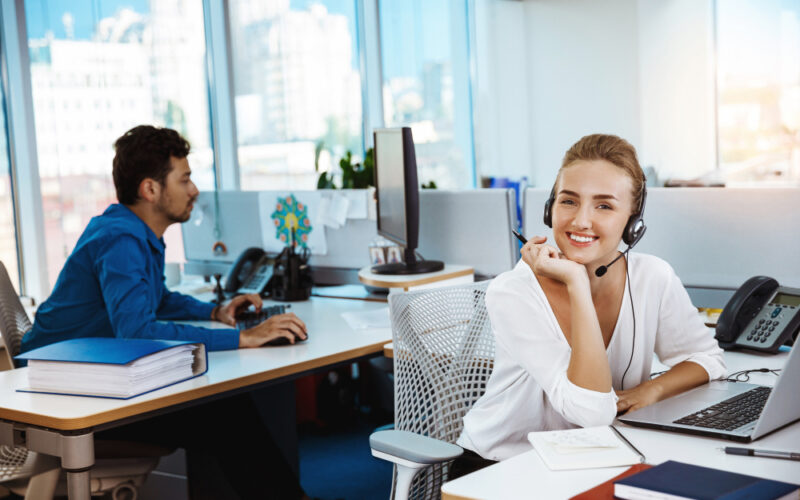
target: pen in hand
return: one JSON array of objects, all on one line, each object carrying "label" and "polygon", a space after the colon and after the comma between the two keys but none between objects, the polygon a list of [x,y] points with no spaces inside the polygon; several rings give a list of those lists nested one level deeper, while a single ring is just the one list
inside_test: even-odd
[{"label": "pen in hand", "polygon": [[521,234],[516,230],[512,228],[511,230],[514,235],[515,236],[521,241],[523,245],[527,243],[527,239]]},{"label": "pen in hand", "polygon": [[784,459],[791,460],[800,461],[800,453],[781,451],[762,450],[758,449],[735,447],[725,447],[724,450],[726,454],[742,455],[749,456]]}]

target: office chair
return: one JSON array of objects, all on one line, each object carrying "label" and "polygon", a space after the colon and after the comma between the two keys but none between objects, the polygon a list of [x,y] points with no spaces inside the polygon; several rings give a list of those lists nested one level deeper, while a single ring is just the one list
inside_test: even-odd
[{"label": "office chair", "polygon": [[[95,444],[96,463],[91,472],[91,491],[92,495],[109,494],[115,500],[136,499],[139,488],[149,473],[158,464],[159,458],[173,451],[163,447],[140,443],[98,440]],[[28,499],[43,500],[66,494],[66,481],[61,472],[58,458],[34,452],[22,447],[0,445],[0,483],[14,493]],[[0,261],[0,333],[5,344],[5,352],[11,367],[18,367],[12,358],[20,352],[22,336],[33,326],[14,288],[4,265]]]},{"label": "office chair", "polygon": [[493,368],[495,347],[484,299],[490,281],[389,295],[394,354],[395,406],[395,430],[374,432],[370,437],[372,455],[395,463],[392,496],[395,500],[439,498],[442,483],[446,480],[450,462],[462,454],[462,449],[454,444],[463,429],[462,418],[483,393]]}]

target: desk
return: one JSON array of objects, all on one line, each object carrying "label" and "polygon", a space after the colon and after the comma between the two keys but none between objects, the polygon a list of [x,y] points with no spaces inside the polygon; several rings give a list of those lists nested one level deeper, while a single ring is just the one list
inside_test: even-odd
[{"label": "desk", "polygon": [[93,432],[102,430],[184,407],[236,391],[252,389],[257,386],[292,379],[310,371],[382,353],[384,345],[391,340],[390,328],[359,331],[352,330],[341,316],[342,312],[366,311],[387,306],[374,302],[313,297],[310,301],[292,303],[292,311],[304,320],[308,328],[309,339],[301,345],[209,352],[209,370],[202,376],[128,400],[118,400],[84,397],[62,396],[15,392],[19,388],[27,386],[27,367],[0,373],[0,444],[14,444],[26,446],[31,450],[62,457],[62,467],[67,473],[70,498],[89,498],[89,469],[94,463]]},{"label": "desk", "polygon": [[[669,459],[794,483],[800,482],[800,462],[795,461],[726,455],[721,449],[726,446],[743,446],[779,450],[800,448],[800,421],[749,444],[743,444],[725,440],[700,437],[670,432],[636,428],[617,422],[614,426],[644,454],[648,464],[659,464]],[[549,471],[534,449],[515,457],[444,484],[442,488],[442,500],[528,498],[565,499],[589,489],[623,472],[628,467],[621,467],[567,471]],[[742,369],[767,367],[774,368],[782,367],[789,355],[784,352],[774,356],[736,352],[725,352],[728,374]],[[773,386],[777,376],[759,373],[751,375],[751,383]]]}]

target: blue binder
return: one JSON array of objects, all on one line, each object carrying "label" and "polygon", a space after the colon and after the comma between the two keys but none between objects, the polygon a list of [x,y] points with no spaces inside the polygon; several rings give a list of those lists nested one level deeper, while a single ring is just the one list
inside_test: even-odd
[{"label": "blue binder", "polygon": [[129,399],[150,392],[202,375],[207,371],[208,363],[207,351],[204,344],[191,341],[179,341],[148,339],[124,339],[105,337],[88,337],[68,340],[47,345],[16,356],[15,359],[31,361],[44,361],[83,364],[87,366],[98,365],[115,365],[124,366],[150,355],[181,345],[193,345],[197,347],[193,352],[192,376],[178,380],[168,380],[162,385],[125,397],[62,391],[48,391],[29,388],[17,390],[21,392],[27,392],[108,398],[115,399]]}]

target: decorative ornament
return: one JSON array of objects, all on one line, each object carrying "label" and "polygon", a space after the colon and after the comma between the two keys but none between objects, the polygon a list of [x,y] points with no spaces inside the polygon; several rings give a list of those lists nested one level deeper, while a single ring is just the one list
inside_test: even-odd
[{"label": "decorative ornament", "polygon": [[278,198],[275,211],[270,215],[276,227],[276,238],[288,246],[291,241],[295,247],[300,246],[304,248],[308,248],[307,243],[312,228],[308,214],[307,206],[295,198],[293,193],[284,198]]}]

